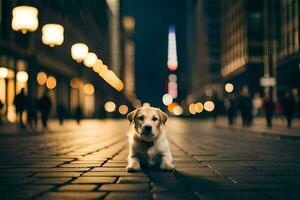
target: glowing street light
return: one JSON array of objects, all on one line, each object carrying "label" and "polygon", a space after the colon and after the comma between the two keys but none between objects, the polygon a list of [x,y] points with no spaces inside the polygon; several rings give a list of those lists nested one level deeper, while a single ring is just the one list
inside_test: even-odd
[{"label": "glowing street light", "polygon": [[94,92],[95,90],[93,85],[89,83],[87,83],[83,86],[83,90],[85,94],[90,95],[94,94]]},{"label": "glowing street light", "polygon": [[196,105],[193,103],[192,102],[189,106],[189,112],[193,115],[195,115],[197,113],[196,110]]},{"label": "glowing street light", "polygon": [[53,89],[56,87],[57,83],[56,79],[52,76],[49,76],[46,81],[46,84],[47,88],[52,90]]},{"label": "glowing street light", "polygon": [[200,102],[199,102],[195,104],[195,110],[197,113],[201,113],[203,111],[204,107],[202,103]]},{"label": "glowing street light", "polygon": [[16,76],[18,81],[23,82],[27,82],[28,78],[28,73],[24,71],[19,71],[18,73],[17,71],[17,76]]},{"label": "glowing street light", "polygon": [[162,98],[162,100],[163,104],[167,106],[171,104],[173,101],[173,100],[172,96],[168,94],[164,94]]},{"label": "glowing street light", "polygon": [[116,104],[112,101],[109,101],[105,103],[104,107],[106,112],[114,112],[116,108]]},{"label": "glowing street light", "polygon": [[44,72],[39,72],[37,75],[37,81],[39,85],[44,85],[46,83],[47,77],[46,73]]},{"label": "glowing street light", "polygon": [[118,107],[120,108],[118,110],[120,114],[125,115],[128,113],[128,106],[126,105],[122,105]]},{"label": "glowing street light", "polygon": [[47,24],[42,27],[42,42],[46,45],[50,45],[48,46],[53,47],[56,45],[62,45],[62,44],[64,40],[64,30],[63,26],[62,26],[58,24]]},{"label": "glowing street light", "polygon": [[228,94],[229,93],[233,92],[234,88],[234,85],[231,83],[226,83],[225,86],[225,90]]},{"label": "glowing street light", "polygon": [[12,21],[11,25],[13,30],[16,31],[21,31],[24,35],[27,31],[31,32],[35,31],[38,27],[38,9],[34,7],[28,6],[18,6],[12,9]]},{"label": "glowing street light", "polygon": [[176,105],[173,109],[173,113],[175,116],[179,116],[183,114],[183,109],[180,105]]},{"label": "glowing street light", "polygon": [[206,101],[204,104],[204,109],[208,112],[212,112],[214,110],[215,106],[213,102],[211,101]]},{"label": "glowing street light", "polygon": [[72,58],[78,62],[81,62],[87,55],[89,50],[87,45],[83,43],[75,43],[77,44],[73,44],[71,48],[71,54]]},{"label": "glowing street light", "polygon": [[89,52],[84,59],[84,61],[83,61],[85,66],[88,67],[92,67],[96,64],[97,60],[98,59],[96,54],[91,52]]},{"label": "glowing street light", "polygon": [[0,67],[0,78],[6,78],[8,75],[8,69],[3,67]]}]

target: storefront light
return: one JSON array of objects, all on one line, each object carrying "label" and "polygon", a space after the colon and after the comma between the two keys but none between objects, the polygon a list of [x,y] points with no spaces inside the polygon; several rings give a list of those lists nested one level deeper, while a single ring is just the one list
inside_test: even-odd
[{"label": "storefront light", "polygon": [[83,43],[77,43],[73,45],[72,44],[71,50],[71,54],[72,58],[78,62],[80,62],[84,60],[84,59],[87,55],[89,50],[87,45]]},{"label": "storefront light", "polygon": [[23,82],[27,82],[28,78],[28,73],[24,71],[19,71],[18,73],[17,71],[17,75],[16,78],[17,76],[17,81]]},{"label": "storefront light", "polygon": [[0,78],[6,78],[8,75],[8,69],[3,67],[0,67]]},{"label": "storefront light", "polygon": [[34,7],[28,6],[18,6],[12,9],[12,21],[11,25],[13,30],[16,31],[21,31],[24,35],[27,31],[31,32],[35,31],[38,27],[38,9]]},{"label": "storefront light", "polygon": [[64,40],[64,28],[62,25],[56,24],[47,24],[42,27],[42,42],[46,45],[50,45],[48,46],[53,47],[57,45],[62,45]]},{"label": "storefront light", "polygon": [[97,60],[98,59],[96,54],[92,52],[89,52],[84,59],[84,65],[87,67],[92,67],[96,64]]}]

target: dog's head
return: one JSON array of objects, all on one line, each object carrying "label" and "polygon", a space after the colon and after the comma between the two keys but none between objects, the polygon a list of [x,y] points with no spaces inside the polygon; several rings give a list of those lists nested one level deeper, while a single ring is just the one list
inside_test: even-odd
[{"label": "dog's head", "polygon": [[160,126],[165,124],[168,118],[167,114],[160,110],[161,109],[150,107],[143,107],[135,110],[131,112],[127,115],[127,117],[130,122],[130,123],[134,123],[134,126],[139,137],[141,139],[147,142],[150,142],[154,140],[160,133]]}]

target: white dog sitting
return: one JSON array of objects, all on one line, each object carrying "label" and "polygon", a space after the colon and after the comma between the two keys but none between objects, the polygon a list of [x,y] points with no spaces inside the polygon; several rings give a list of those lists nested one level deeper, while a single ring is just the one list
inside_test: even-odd
[{"label": "white dog sitting", "polygon": [[168,118],[167,114],[157,108],[149,107],[143,107],[130,112],[127,117],[132,125],[132,127],[129,133],[129,140],[130,150],[128,158],[128,162],[127,171],[140,171],[142,166],[150,166],[159,165],[162,170],[174,170],[174,166],[172,164],[172,156],[167,138],[165,134],[165,128],[164,126]]}]

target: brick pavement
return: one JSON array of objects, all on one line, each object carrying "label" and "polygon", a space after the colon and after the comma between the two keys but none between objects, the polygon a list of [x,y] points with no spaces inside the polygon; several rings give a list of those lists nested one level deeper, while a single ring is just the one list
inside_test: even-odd
[{"label": "brick pavement", "polygon": [[0,137],[0,189],[1,199],[140,199],[295,199],[300,198],[299,190],[300,186],[300,146],[298,141],[276,140],[216,127],[211,124],[203,122],[172,119],[168,124],[168,134],[177,172],[165,172],[153,169],[148,169],[138,173],[129,173],[125,172],[126,158],[128,153],[126,135],[128,125],[127,121],[108,121],[104,122],[94,121],[84,129],[75,128],[71,131],[49,134],[28,136]]}]

